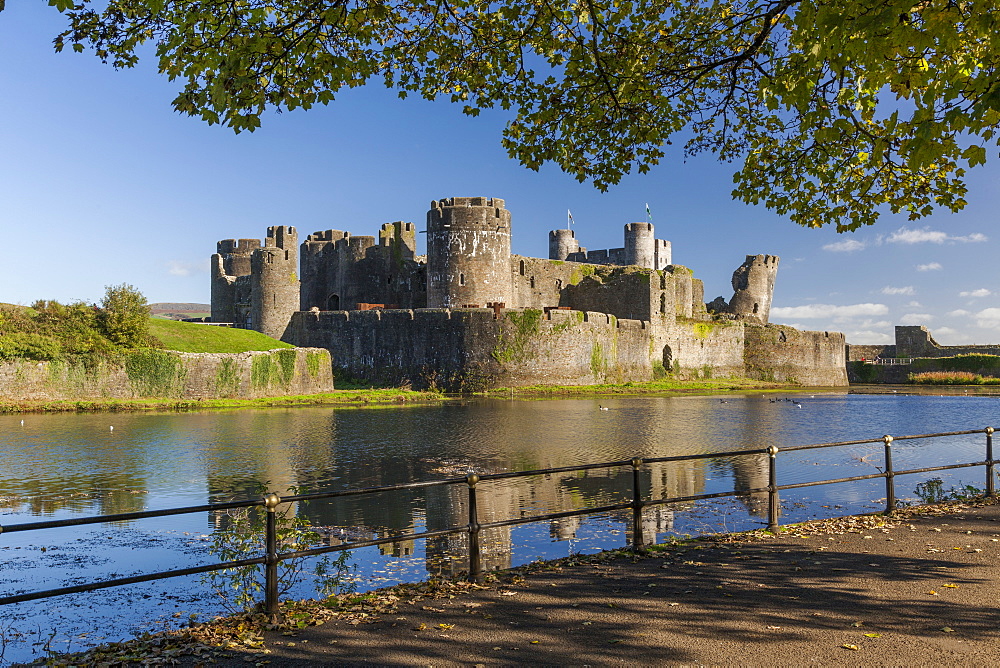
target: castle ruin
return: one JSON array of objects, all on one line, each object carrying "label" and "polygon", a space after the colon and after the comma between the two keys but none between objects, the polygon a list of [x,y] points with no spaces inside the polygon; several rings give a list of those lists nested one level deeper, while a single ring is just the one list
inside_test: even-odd
[{"label": "castle ruin", "polygon": [[549,259],[511,254],[511,213],[501,198],[457,197],[432,202],[426,217],[427,255],[416,255],[416,225],[402,221],[382,225],[377,238],[332,229],[308,235],[298,248],[295,227],[269,227],[263,245],[257,239],[221,240],[212,261],[212,320],[251,328],[296,345],[328,348],[336,371],[361,380],[466,389],[535,384],[583,384],[648,380],[670,373],[683,377],[741,376],[814,385],[845,385],[844,336],[834,332],[803,332],[767,323],[779,260],[771,255],[749,255],[733,276],[734,296],[727,302],[721,297],[705,305],[703,284],[687,267],[672,263],[671,243],[656,238],[651,223],[627,223],[622,248],[589,251],[580,246],[572,229],[549,231]]}]

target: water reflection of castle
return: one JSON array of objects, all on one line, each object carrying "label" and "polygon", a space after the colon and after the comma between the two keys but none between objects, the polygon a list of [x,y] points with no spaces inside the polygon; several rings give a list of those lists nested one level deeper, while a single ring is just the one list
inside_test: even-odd
[{"label": "water reflection of castle", "polygon": [[[417,411],[392,415],[390,419],[368,419],[365,429],[385,429],[377,437],[381,442],[407,444],[357,455],[352,466],[338,461],[343,458],[335,441],[353,431],[357,417],[330,412],[332,439],[315,441],[298,437],[315,429],[315,424],[296,424],[300,416],[290,411],[285,420],[254,420],[253,429],[263,431],[258,442],[272,444],[255,450],[252,462],[244,460],[240,480],[267,480],[272,491],[299,484],[313,491],[375,487],[425,480],[460,477],[471,470],[466,462],[477,462],[476,473],[556,467],[587,461],[580,451],[594,450],[589,461],[627,459],[629,455],[656,457],[667,453],[654,440],[676,414],[651,415],[640,410],[616,422],[605,419],[596,428],[586,412],[572,442],[573,452],[566,452],[568,440],[551,439],[544,449],[523,451],[509,445],[530,442],[529,433],[539,426],[523,416],[524,406],[488,406],[490,424],[482,424],[474,406],[463,407],[462,416],[476,428],[455,431],[455,449],[438,457],[419,456],[412,444],[427,440]],[[467,486],[459,485],[405,490],[315,502],[301,509],[316,526],[328,528],[327,542],[337,544],[464,526],[469,522]],[[480,482],[478,498],[479,522],[484,523],[630,501],[632,494],[632,473],[630,467]],[[706,471],[714,467],[713,479],[731,475],[737,491],[767,486],[767,457],[759,455],[647,465],[640,471],[643,499],[692,496],[706,492]],[[425,551],[426,568],[433,574],[451,575],[468,568],[468,534],[455,534],[427,540]],[[244,483],[228,477],[230,452],[219,450],[216,462],[208,462],[210,499],[217,500],[252,497],[255,492]],[[508,527],[485,530],[481,537],[483,568],[505,568],[512,564],[512,528]],[[674,529],[674,512],[692,507],[690,503],[653,506],[644,510],[644,533],[648,540]],[[561,541],[575,541],[584,518],[570,517],[547,521],[549,537]],[[399,557],[412,556],[418,549],[410,539],[379,546],[383,554]],[[752,515],[766,516],[766,491],[739,496]],[[608,519],[626,535],[631,531],[631,511],[621,511]],[[700,406],[711,404],[690,402],[685,405],[691,419],[709,419]],[[746,433],[745,447],[759,441],[760,434]]]}]

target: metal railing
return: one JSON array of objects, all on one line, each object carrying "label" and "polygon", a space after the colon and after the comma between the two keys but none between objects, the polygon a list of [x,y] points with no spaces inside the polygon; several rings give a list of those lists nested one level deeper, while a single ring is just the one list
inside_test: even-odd
[{"label": "metal railing", "polygon": [[[147,511],[0,526],[0,534],[253,507],[262,507],[266,510],[264,555],[260,557],[153,573],[86,584],[0,597],[0,605],[29,601],[126,585],[253,565],[264,565],[264,611],[273,615],[278,613],[278,563],[284,560],[404,541],[467,533],[469,537],[469,580],[482,582],[480,534],[485,530],[547,520],[628,510],[632,512],[631,549],[644,552],[646,543],[642,520],[643,509],[654,506],[766,492],[768,496],[768,530],[777,531],[779,527],[779,491],[823,485],[885,478],[886,514],[896,509],[895,476],[980,466],[985,466],[986,495],[995,496],[995,465],[992,443],[993,426],[982,429],[894,437],[889,435],[870,439],[786,447],[771,446],[767,448],[629,460],[496,474],[473,474],[459,478],[339,491],[281,496],[272,492],[260,499]],[[278,552],[276,509],[278,504],[374,494],[397,490],[422,489],[464,484],[467,488],[469,520],[467,524],[446,529],[399,535],[283,553]],[[631,501],[489,522],[479,522],[477,487],[479,482],[630,466],[632,473],[632,496]],[[768,485],[764,487],[646,500],[641,497],[640,470],[646,465],[749,455],[768,455]],[[880,442],[883,444],[883,469],[880,473],[781,485],[777,484],[777,454],[782,453]],[[897,441],[976,434],[985,434],[985,460],[966,463],[898,470],[893,467],[892,444]]]}]

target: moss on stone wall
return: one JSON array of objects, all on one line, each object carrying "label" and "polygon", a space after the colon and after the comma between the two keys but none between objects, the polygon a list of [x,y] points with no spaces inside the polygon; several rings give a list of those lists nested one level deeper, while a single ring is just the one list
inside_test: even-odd
[{"label": "moss on stone wall", "polygon": [[599,342],[594,342],[592,348],[590,362],[590,366],[592,374],[595,380],[599,380],[603,377],[604,367],[604,361],[603,348]]},{"label": "moss on stone wall", "polygon": [[711,322],[697,322],[692,325],[692,332],[695,337],[702,340],[709,338],[715,328],[715,323]]},{"label": "moss on stone wall", "polygon": [[531,337],[539,332],[543,313],[541,310],[528,308],[521,311],[507,311],[505,317],[513,326],[513,332],[505,333],[507,329],[501,330],[498,342],[491,355],[496,361],[502,364],[523,361],[526,357],[526,347]]},{"label": "moss on stone wall", "polygon": [[215,392],[218,397],[234,397],[238,395],[240,384],[240,375],[237,363],[232,358],[226,358],[221,361],[216,372],[215,383]]},{"label": "moss on stone wall", "polygon": [[177,397],[182,394],[187,371],[177,353],[154,349],[139,349],[123,353],[125,371],[137,396],[150,397]]},{"label": "moss on stone wall", "polygon": [[585,277],[592,276],[596,273],[596,266],[592,265],[579,265],[581,266],[574,267],[571,273],[569,280],[569,285],[578,285]]},{"label": "moss on stone wall", "polygon": [[317,351],[308,351],[306,355],[306,368],[308,373],[311,378],[317,378],[320,372],[320,367],[323,362],[329,363],[328,354],[324,354]]}]

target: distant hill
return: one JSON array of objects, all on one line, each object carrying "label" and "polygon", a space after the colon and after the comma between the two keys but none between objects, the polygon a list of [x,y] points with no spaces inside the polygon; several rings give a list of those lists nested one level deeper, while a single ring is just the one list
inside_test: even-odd
[{"label": "distant hill", "polygon": [[210,316],[211,308],[210,304],[192,303],[154,303],[149,305],[151,314],[154,317],[175,320],[181,320],[187,318],[196,318]]}]

